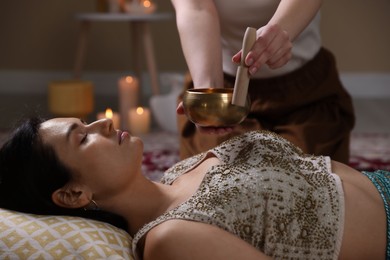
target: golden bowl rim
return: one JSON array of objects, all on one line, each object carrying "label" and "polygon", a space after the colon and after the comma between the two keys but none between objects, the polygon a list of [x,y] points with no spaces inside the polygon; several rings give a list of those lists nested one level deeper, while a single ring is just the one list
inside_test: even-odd
[{"label": "golden bowl rim", "polygon": [[[192,103],[194,99],[202,102],[209,102],[205,100],[210,100],[227,99],[225,98],[231,99],[233,95],[233,88],[191,88],[186,90],[185,94],[183,97],[183,104],[185,113],[190,121],[201,126],[205,126],[220,127],[236,125],[242,122],[246,117],[250,111],[250,100],[248,95],[248,101],[245,106],[241,107],[240,106],[240,110],[244,110],[243,114],[243,116],[232,121],[233,120],[225,120],[226,122],[230,121],[229,124],[220,123],[215,121],[199,120],[191,110],[192,110],[191,106],[187,107],[187,101]],[[230,103],[229,108],[230,109],[237,106]]]},{"label": "golden bowl rim", "polygon": [[209,94],[233,94],[233,88],[190,88],[192,89],[188,89],[185,91],[189,94],[198,94],[202,95],[205,94],[211,95]]}]

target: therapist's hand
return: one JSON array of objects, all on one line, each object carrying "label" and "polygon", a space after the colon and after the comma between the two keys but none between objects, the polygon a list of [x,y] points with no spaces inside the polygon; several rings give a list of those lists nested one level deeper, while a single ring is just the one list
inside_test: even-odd
[{"label": "therapist's hand", "polygon": [[[245,64],[248,66],[250,75],[255,74],[264,64],[268,65],[271,69],[275,69],[279,68],[283,66],[291,59],[292,53],[292,43],[289,36],[287,32],[283,30],[279,25],[275,24],[267,24],[267,25],[257,30],[257,38],[253,46],[245,59]],[[241,55],[243,50],[241,50],[232,57],[232,62],[239,64],[242,58]]]},{"label": "therapist's hand", "polygon": [[[221,135],[229,133],[233,130],[233,127],[203,127],[195,124],[198,130],[202,133],[210,134],[214,134]],[[181,115],[185,115],[183,104],[181,101],[178,105],[177,110],[177,114]]]}]

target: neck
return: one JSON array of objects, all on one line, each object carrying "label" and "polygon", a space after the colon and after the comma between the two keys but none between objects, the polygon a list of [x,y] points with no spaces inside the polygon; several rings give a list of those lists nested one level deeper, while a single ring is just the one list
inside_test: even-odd
[{"label": "neck", "polygon": [[[155,219],[169,209],[174,202],[176,197],[176,193],[174,187],[150,181],[142,176],[134,181],[131,186],[127,188],[124,192],[118,194],[106,201],[102,205],[104,209],[124,217],[127,221],[129,229],[129,233],[133,235],[144,225]],[[108,207],[104,207],[104,205],[111,205]]]}]

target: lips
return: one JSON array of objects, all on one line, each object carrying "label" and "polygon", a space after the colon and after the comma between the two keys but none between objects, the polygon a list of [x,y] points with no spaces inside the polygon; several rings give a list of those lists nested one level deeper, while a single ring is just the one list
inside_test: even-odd
[{"label": "lips", "polygon": [[125,138],[129,136],[128,132],[119,130],[117,130],[117,134],[118,140],[119,145],[122,143]]},{"label": "lips", "polygon": [[122,131],[121,130],[117,130],[117,134],[118,144],[121,144],[122,140],[121,135],[122,135]]}]

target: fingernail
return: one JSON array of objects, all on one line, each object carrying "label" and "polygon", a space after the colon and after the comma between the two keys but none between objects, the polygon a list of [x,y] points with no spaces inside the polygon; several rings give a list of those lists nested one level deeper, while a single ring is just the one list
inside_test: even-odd
[{"label": "fingernail", "polygon": [[257,72],[257,68],[256,67],[252,67],[252,69],[251,67],[249,71],[251,75],[255,74]]},{"label": "fingernail", "polygon": [[253,59],[251,58],[250,57],[247,61],[247,64],[245,65],[250,66],[253,64]]}]

